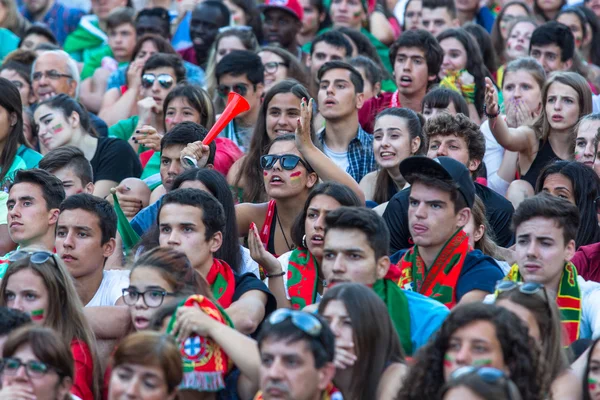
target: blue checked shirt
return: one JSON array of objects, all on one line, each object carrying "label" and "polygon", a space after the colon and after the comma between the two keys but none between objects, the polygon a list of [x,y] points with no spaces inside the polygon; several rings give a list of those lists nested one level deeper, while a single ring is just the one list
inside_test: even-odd
[{"label": "blue checked shirt", "polygon": [[[37,21],[47,26],[55,36],[61,46],[62,46],[68,35],[76,29],[82,16],[86,13],[80,9],[68,8],[56,1],[48,11],[41,21]],[[33,23],[34,22],[34,18],[28,11],[24,5],[20,10],[23,16],[29,21]]]},{"label": "blue checked shirt", "polygon": [[[348,161],[349,165],[346,171],[349,174],[358,182],[368,173],[377,169],[377,166],[373,150],[373,137],[365,131],[359,126],[356,137],[349,143],[347,153]],[[324,146],[326,130],[325,128],[318,133],[318,138],[322,146]]]}]

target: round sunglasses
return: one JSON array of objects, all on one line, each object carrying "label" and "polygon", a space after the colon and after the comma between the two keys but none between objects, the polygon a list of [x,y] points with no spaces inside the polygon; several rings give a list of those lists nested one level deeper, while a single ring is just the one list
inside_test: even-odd
[{"label": "round sunglasses", "polygon": [[146,89],[151,88],[157,80],[161,87],[165,89],[169,89],[173,86],[174,82],[173,77],[167,74],[160,74],[157,76],[153,74],[144,74],[142,77],[142,86]]}]

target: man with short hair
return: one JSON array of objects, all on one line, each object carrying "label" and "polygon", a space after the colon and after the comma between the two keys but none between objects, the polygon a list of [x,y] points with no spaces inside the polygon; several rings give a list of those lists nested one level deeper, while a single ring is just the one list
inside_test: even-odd
[{"label": "man with short hair", "polygon": [[56,251],[75,280],[78,294],[82,302],[86,307],[97,306],[115,306],[122,296],[122,289],[127,288],[129,284],[129,270],[104,270],[106,259],[112,255],[115,250],[115,242],[117,227],[117,216],[112,206],[105,200],[86,193],[81,193],[69,197],[62,202],[56,230]]},{"label": "man with short hair", "polygon": [[[300,311],[290,311],[290,316],[280,321],[266,321],[263,325],[257,338],[258,347],[260,352],[260,387],[263,399],[267,400],[283,398],[294,400],[320,400],[324,398],[324,394],[332,385],[332,381],[335,374],[334,356],[335,350],[335,338],[333,333],[325,320],[317,314],[310,314]],[[302,326],[293,322],[292,318],[299,318],[309,320],[314,319],[313,323],[321,327],[318,332],[313,332]],[[278,312],[287,312],[285,309]]]},{"label": "man with short hair", "polygon": [[297,0],[267,0],[262,7],[263,23],[263,34],[267,44],[279,46],[285,49],[295,56],[301,61],[305,61],[306,54],[302,50],[297,41],[297,35],[300,31],[302,27],[302,21],[304,14],[302,4]]},{"label": "man with short hair", "polygon": [[335,30],[331,30],[318,35],[313,41],[310,47],[310,54],[307,61],[307,66],[310,68],[311,82],[319,83],[317,77],[319,69],[326,63],[330,61],[341,61],[350,58],[352,54],[352,46],[348,39],[341,33]]},{"label": "man with short hair", "polygon": [[564,199],[543,193],[523,201],[516,210],[512,222],[516,237],[515,253],[516,261],[506,279],[519,282],[533,282],[543,284],[548,297],[555,300],[560,311],[563,330],[565,332],[563,344],[567,345],[578,339],[591,339],[600,336],[600,316],[597,311],[600,306],[600,286],[597,282],[586,281],[579,275],[574,265],[569,261],[575,252],[576,246],[575,239],[579,224],[579,213],[577,207]]},{"label": "man with short hair", "polygon": [[377,168],[372,148],[372,136],[365,132],[359,124],[358,111],[363,106],[363,95],[364,83],[362,77],[358,71],[348,63],[341,61],[330,61],[321,67],[318,74],[319,83],[318,102],[320,113],[325,120],[325,126],[318,136],[323,148],[324,153],[336,163],[341,169],[349,174],[358,182],[367,174]]},{"label": "man with short hair", "polygon": [[443,60],[443,51],[436,39],[429,32],[422,30],[414,30],[403,33],[390,47],[390,60],[394,69],[394,77],[398,89],[392,93],[384,93],[367,101],[360,110],[359,117],[361,126],[368,132],[373,132],[375,117],[384,109],[396,107],[409,108],[416,112],[422,112],[422,101],[430,86],[438,81],[438,76]]},{"label": "man with short hair", "polygon": [[[53,251],[55,242],[54,234],[58,218],[60,205],[65,198],[65,194],[62,183],[59,179],[45,170],[37,169],[18,170],[9,189],[9,197],[7,202],[9,233],[12,240],[20,247],[35,247],[45,250]],[[6,272],[8,258],[11,253],[7,253],[0,261],[0,280]]]},{"label": "man with short hair", "polygon": [[325,218],[325,231],[322,266],[324,276],[329,287],[339,283],[351,282],[363,284],[371,287],[387,306],[393,323],[397,331],[406,354],[411,355],[427,342],[429,338],[441,325],[449,312],[445,306],[436,301],[416,293],[398,287],[397,282],[400,275],[397,267],[391,264],[388,256],[389,244],[389,232],[383,220],[373,210],[362,208],[341,207],[329,213]]},{"label": "man with short hair", "polygon": [[208,0],[197,3],[191,14],[190,35],[193,45],[186,49],[178,51],[184,60],[199,66],[205,70],[211,46],[216,38],[219,29],[229,25],[230,19],[230,12],[223,2],[215,0]]},{"label": "man with short hair", "polygon": [[475,201],[476,189],[470,172],[463,163],[449,157],[438,157],[434,159],[422,156],[412,156],[400,163],[400,171],[405,180],[411,184],[408,211],[409,230],[415,245],[406,251],[401,251],[392,258],[401,260],[398,264],[402,273],[398,285],[408,290],[412,290],[439,301],[451,309],[458,304],[483,300],[487,294],[493,293],[496,282],[504,276],[503,271],[491,257],[483,255],[479,250],[471,251],[468,235],[463,230],[471,218],[471,209]]},{"label": "man with short hair", "polygon": [[456,13],[456,8],[453,0],[424,0],[422,4],[422,22],[423,28],[429,32],[435,37],[446,29],[458,27],[460,26]]},{"label": "man with short hair", "polygon": [[226,100],[229,92],[233,91],[243,96],[249,103],[250,109],[236,116],[222,132],[220,136],[231,140],[244,152],[248,149],[260,109],[264,87],[264,68],[260,57],[252,51],[233,51],[225,56],[216,66],[217,94]]},{"label": "man with short hair", "polygon": [[5,307],[0,307],[0,353],[2,352],[4,344],[9,334],[20,327],[28,324],[32,322],[29,314],[23,312],[16,309]]},{"label": "man with short hair", "polygon": [[45,25],[51,30],[61,46],[65,41],[67,36],[76,29],[82,16],[86,13],[79,9],[66,7],[56,0],[23,0],[24,5],[21,7],[20,11],[24,18],[33,23],[37,23]]},{"label": "man with short hair", "polygon": [[159,230],[159,245],[175,249],[185,253],[194,269],[206,279],[212,290],[215,298],[227,312],[237,330],[246,334],[251,334],[256,330],[263,318],[276,308],[276,301],[265,285],[251,273],[237,275],[230,266],[222,260],[213,257],[225,240],[239,240],[225,233],[225,214],[222,206],[214,196],[198,189],[178,189],[168,193],[162,198],[157,219]]},{"label": "man with short hair", "polygon": [[566,26],[555,21],[550,21],[536,28],[533,32],[531,36],[529,51],[529,55],[537,60],[543,67],[547,75],[556,71],[568,71],[572,67],[575,54],[575,44],[574,37],[570,29]]},{"label": "man with short hair", "polygon": [[92,166],[80,149],[74,146],[63,146],[52,150],[43,157],[39,164],[39,168],[48,171],[62,181],[66,197],[69,197],[75,194],[82,193],[93,194],[94,188]]},{"label": "man with short hair", "polygon": [[167,9],[160,7],[155,7],[153,8],[146,8],[141,10],[137,15],[135,21],[135,29],[137,37],[141,37],[147,34],[153,34],[158,35],[170,41],[171,37],[171,22],[169,13]]},{"label": "man with short hair", "polygon": [[[423,129],[426,144],[428,143],[427,156],[432,159],[437,157],[446,156],[454,159],[466,166],[474,179],[481,166],[483,157],[485,153],[485,140],[478,125],[462,114],[452,115],[444,112],[428,120]],[[513,235],[510,229],[510,219],[514,211],[512,205],[507,199],[485,186],[475,183],[476,194],[484,203],[486,210],[486,216],[491,229],[491,234],[495,239],[497,244],[502,247],[508,247],[513,244]],[[411,239],[411,234],[408,217],[410,189],[406,189],[397,193],[389,202],[383,216],[392,235],[390,246],[393,253],[410,247],[415,243]]]}]

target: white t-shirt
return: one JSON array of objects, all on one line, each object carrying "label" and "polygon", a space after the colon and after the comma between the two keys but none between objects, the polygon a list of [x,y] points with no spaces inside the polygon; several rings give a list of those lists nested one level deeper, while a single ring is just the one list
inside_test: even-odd
[{"label": "white t-shirt", "polygon": [[240,249],[242,254],[242,258],[241,273],[240,275],[246,273],[253,273],[256,277],[260,279],[260,273],[259,266],[251,257],[249,249],[245,247],[240,245]]},{"label": "white t-shirt", "polygon": [[337,166],[343,171],[347,171],[349,166],[348,152],[335,152],[328,148],[324,142],[323,144],[323,150],[326,156],[336,163]]},{"label": "white t-shirt", "polygon": [[118,299],[122,297],[122,289],[129,287],[129,280],[130,270],[111,269],[113,270],[103,270],[103,278],[100,286],[94,296],[85,307],[110,306],[114,306]]}]

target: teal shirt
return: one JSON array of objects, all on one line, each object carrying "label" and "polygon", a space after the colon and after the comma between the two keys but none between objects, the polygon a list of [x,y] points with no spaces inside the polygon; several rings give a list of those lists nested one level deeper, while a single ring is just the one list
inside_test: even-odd
[{"label": "teal shirt", "polygon": [[26,169],[37,168],[40,161],[43,157],[40,153],[22,144],[17,151],[17,155],[24,161],[26,165]]},{"label": "teal shirt", "polygon": [[20,39],[10,31],[4,28],[0,28],[0,62],[11,52],[18,48],[18,44]]}]

